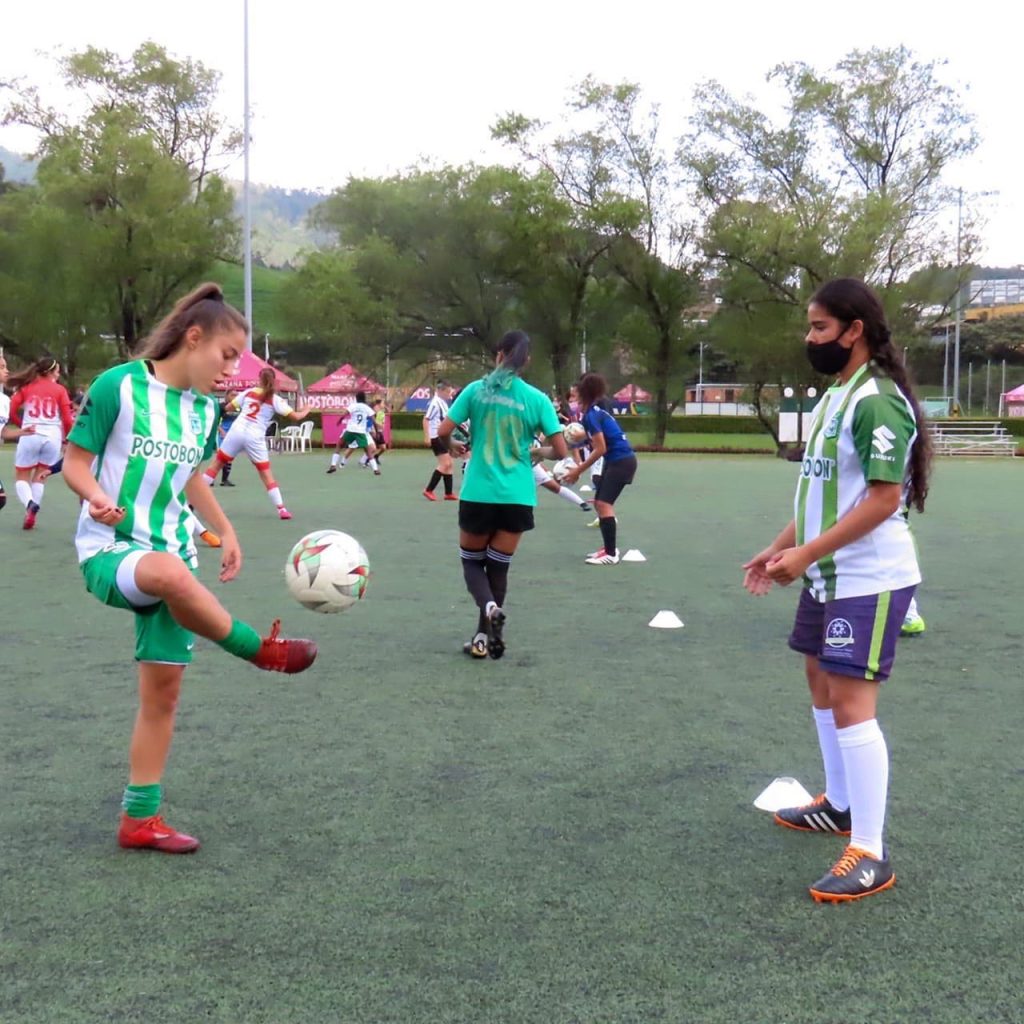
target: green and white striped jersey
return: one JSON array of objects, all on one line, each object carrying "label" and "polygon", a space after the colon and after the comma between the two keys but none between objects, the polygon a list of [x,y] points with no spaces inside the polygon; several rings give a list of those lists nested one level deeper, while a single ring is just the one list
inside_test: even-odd
[{"label": "green and white striped jersey", "polygon": [[[836,384],[825,393],[812,421],[795,497],[796,542],[799,546],[823,534],[866,497],[870,482],[905,483],[912,446],[918,431],[912,407],[892,380],[870,362],[859,369],[846,384]],[[914,585],[921,581],[916,549],[905,505],[865,536],[809,566],[804,580],[818,601],[870,595]]]},{"label": "green and white striped jersey", "polygon": [[91,386],[67,441],[96,454],[93,471],[102,489],[127,511],[124,520],[114,528],[93,521],[84,505],[75,538],[80,563],[112,544],[126,540],[157,551],[179,554],[193,568],[197,562],[184,486],[201,464],[216,451],[219,403],[192,390],[182,391],[157,381],[144,362],[137,360],[113,368],[100,375]]}]

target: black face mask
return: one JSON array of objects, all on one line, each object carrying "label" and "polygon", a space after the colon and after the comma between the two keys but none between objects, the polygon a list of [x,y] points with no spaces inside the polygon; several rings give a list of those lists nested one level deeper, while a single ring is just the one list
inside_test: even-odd
[{"label": "black face mask", "polygon": [[851,359],[852,349],[843,346],[839,339],[845,334],[845,329],[837,338],[831,341],[817,344],[806,343],[806,352],[808,360],[815,371],[824,375],[834,376],[840,373]]}]

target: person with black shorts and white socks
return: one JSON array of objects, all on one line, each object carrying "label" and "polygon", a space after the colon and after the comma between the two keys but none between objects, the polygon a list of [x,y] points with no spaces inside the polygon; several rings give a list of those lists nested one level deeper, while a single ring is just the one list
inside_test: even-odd
[{"label": "person with black shorts and white socks", "polygon": [[[518,374],[529,363],[529,338],[523,331],[510,331],[498,344],[495,370],[485,378],[469,384],[454,403],[439,428],[438,438],[446,447],[459,422],[472,422],[474,454],[467,468],[459,507],[460,553],[466,586],[479,610],[476,634],[463,650],[472,657],[499,659],[504,653],[505,605],[511,561],[523,534],[534,528],[534,508],[537,502],[530,449],[536,435],[544,436],[558,458],[566,458],[568,449],[554,408],[547,395],[523,381]],[[462,454],[462,442],[451,443],[456,454]]]},{"label": "person with black shorts and white socks", "polygon": [[423,493],[424,497],[431,501],[437,500],[434,492],[439,482],[444,481],[444,501],[455,501],[452,458],[447,445],[438,436],[440,426],[447,416],[454,389],[446,381],[439,381],[423,418],[424,441],[436,458],[436,466]]},{"label": "person with black shorts and white socks", "polygon": [[637,468],[636,456],[626,436],[613,415],[601,406],[608,390],[605,380],[600,374],[587,373],[582,377],[577,387],[582,413],[581,421],[588,435],[590,449],[586,459],[568,472],[563,478],[563,483],[571,485],[577,481],[582,473],[600,460],[604,464],[596,488],[594,503],[604,544],[603,548],[587,556],[586,563],[592,565],[612,565],[618,563],[617,532],[614,504],[626,486],[632,484]]}]

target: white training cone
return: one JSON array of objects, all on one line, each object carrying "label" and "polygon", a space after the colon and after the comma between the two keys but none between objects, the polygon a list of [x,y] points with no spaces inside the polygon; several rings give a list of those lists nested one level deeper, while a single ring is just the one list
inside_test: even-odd
[{"label": "white training cone", "polygon": [[657,613],[649,623],[649,627],[665,629],[683,628],[684,624],[673,611],[667,610],[662,610]]},{"label": "white training cone", "polygon": [[592,493],[593,489],[590,485],[586,484],[579,487],[579,491],[582,493]]},{"label": "white training cone", "polygon": [[811,802],[812,797],[799,781],[791,777],[778,777],[771,782],[754,801],[754,806],[758,809],[774,813],[783,808],[801,806]]},{"label": "white training cone", "polygon": [[645,562],[646,560],[645,556],[637,549],[628,549],[622,556],[620,560],[623,562]]}]

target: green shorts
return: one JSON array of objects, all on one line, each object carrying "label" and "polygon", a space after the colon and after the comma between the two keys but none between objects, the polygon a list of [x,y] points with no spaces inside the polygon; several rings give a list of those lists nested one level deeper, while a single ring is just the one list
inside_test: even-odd
[{"label": "green shorts", "polygon": [[88,591],[107,606],[135,612],[136,650],[136,661],[178,665],[191,664],[194,634],[175,622],[163,601],[141,606],[133,604],[122,592],[117,583],[118,568],[125,559],[138,552],[149,553],[150,549],[128,542],[119,542],[111,545],[80,564]]},{"label": "green shorts", "polygon": [[367,434],[363,433],[345,431],[342,436],[341,445],[348,448],[360,448],[364,449],[368,448],[369,439]]}]

